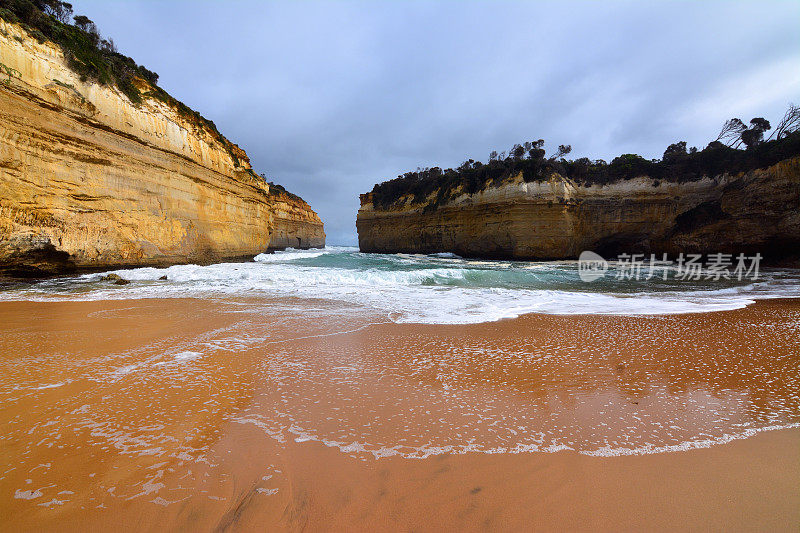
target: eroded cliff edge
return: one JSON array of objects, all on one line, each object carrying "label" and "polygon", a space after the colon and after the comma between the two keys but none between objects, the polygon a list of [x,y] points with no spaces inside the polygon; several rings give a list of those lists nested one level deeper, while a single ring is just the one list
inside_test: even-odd
[{"label": "eroded cliff edge", "polygon": [[[137,106],[116,87],[83,81],[67,66],[61,49],[51,42],[39,42],[18,25],[0,20],[0,60],[11,72],[0,86],[0,270],[17,274],[51,274],[84,267],[95,268],[217,261],[252,256],[272,248],[325,246],[325,236],[321,219],[301,198],[269,185],[252,171],[246,153],[213,130],[164,100],[146,98]],[[147,83],[139,79],[141,93],[147,94]]]},{"label": "eroded cliff edge", "polygon": [[545,260],[576,258],[585,249],[608,255],[622,253],[762,253],[771,262],[798,265],[800,254],[800,157],[791,157],[767,167],[738,173],[707,176],[695,181],[677,182],[658,180],[645,176],[602,184],[581,184],[554,172],[544,181],[525,182],[520,172],[506,181],[472,194],[459,194],[443,204],[432,206],[430,201],[419,203],[409,194],[387,207],[375,205],[373,193],[362,194],[357,220],[360,249],[365,252],[394,253],[422,253],[451,252],[468,257]]}]

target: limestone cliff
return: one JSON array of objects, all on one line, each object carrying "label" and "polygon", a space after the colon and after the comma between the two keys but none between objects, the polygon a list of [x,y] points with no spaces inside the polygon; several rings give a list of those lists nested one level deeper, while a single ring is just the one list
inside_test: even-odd
[{"label": "limestone cliff", "polygon": [[[0,20],[0,62],[7,67],[0,88],[0,269],[20,273],[54,273],[74,268],[149,265],[214,261],[252,256],[271,248],[324,246],[325,238],[322,222],[306,203],[294,195],[272,188],[252,171],[246,153],[206,124],[167,102],[147,97],[136,106],[117,88],[84,81],[68,67],[60,48],[49,42],[39,43],[20,27]],[[148,87],[143,80],[140,88],[146,96]]]},{"label": "limestone cliff", "polygon": [[592,250],[603,254],[668,252],[672,253],[759,252],[773,260],[797,259],[800,254],[800,157],[793,157],[766,168],[732,175],[726,174],[685,182],[673,182],[642,177],[599,185],[581,185],[558,174],[552,174],[548,180],[525,183],[520,173],[501,185],[489,187],[473,195],[462,194],[432,210],[412,201],[410,194],[386,209],[374,206],[372,193],[362,195],[357,220],[360,249],[365,252],[404,253],[453,252],[463,256],[517,259],[558,259],[575,258],[584,250]]}]

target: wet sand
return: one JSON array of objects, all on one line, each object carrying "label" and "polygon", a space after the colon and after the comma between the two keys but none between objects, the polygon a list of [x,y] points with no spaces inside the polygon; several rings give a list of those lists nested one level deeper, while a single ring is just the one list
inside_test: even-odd
[{"label": "wet sand", "polygon": [[664,317],[558,316],[530,315],[513,320],[466,326],[401,325],[359,310],[306,301],[164,299],[91,302],[0,302],[0,530],[102,530],[123,526],[128,530],[531,530],[798,530],[800,517],[800,428],[761,430],[800,422],[800,301],[768,300],[738,311]]}]

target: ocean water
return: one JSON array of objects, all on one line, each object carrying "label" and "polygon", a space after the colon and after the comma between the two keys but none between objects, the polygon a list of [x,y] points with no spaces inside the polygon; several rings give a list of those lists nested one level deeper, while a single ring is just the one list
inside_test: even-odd
[{"label": "ocean water", "polygon": [[125,285],[115,285],[102,279],[106,272],[5,287],[0,293],[0,300],[103,300],[190,297],[205,298],[248,297],[292,297],[342,302],[385,314],[388,319],[400,323],[457,324],[489,322],[530,313],[562,314],[661,315],[729,310],[745,307],[758,299],[800,297],[800,269],[762,269],[757,279],[726,279],[676,280],[670,271],[665,281],[660,271],[650,279],[618,279],[623,267],[612,263],[605,276],[592,282],[580,281],[577,261],[535,262],[464,259],[449,253],[427,255],[413,254],[361,254],[357,248],[332,246],[324,249],[284,251],[256,256],[251,262],[172,266],[168,268],[143,268],[112,271],[132,283]]},{"label": "ocean water", "polygon": [[[800,271],[767,269],[755,280],[617,280],[618,264],[593,283],[581,282],[576,262],[518,262],[463,259],[453,255],[363,254],[354,248],[332,247],[257,255],[251,262],[114,270],[130,284],[115,285],[99,273],[7,286],[0,291],[4,301],[98,301],[98,306],[66,306],[3,306],[0,337],[0,403],[1,447],[14,450],[0,464],[9,493],[38,505],[65,490],[76,492],[70,473],[84,471],[83,458],[100,454],[111,465],[129,457],[130,477],[114,494],[176,501],[175,494],[196,495],[231,450],[216,448],[216,437],[233,427],[257,436],[247,444],[270,450],[276,465],[287,448],[324,446],[364,461],[395,456],[416,460],[442,454],[498,454],[574,452],[598,457],[675,452],[718,445],[764,432],[800,427],[800,309],[795,306],[764,306],[749,313],[715,315],[715,311],[741,309],[760,299],[800,297]],[[584,316],[569,320],[539,315],[507,326],[449,327],[444,325],[488,323],[528,313]],[[173,480],[156,478],[152,469],[179,460]],[[439,327],[399,327],[391,323],[443,325]]]}]

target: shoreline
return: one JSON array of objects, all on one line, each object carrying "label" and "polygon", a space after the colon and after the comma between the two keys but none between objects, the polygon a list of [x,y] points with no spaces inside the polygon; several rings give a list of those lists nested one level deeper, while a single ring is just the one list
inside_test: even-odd
[{"label": "shoreline", "polygon": [[[331,302],[253,298],[210,300],[176,298],[74,302],[0,302],[1,421],[7,430],[0,443],[0,529],[104,530],[124,524],[134,530],[259,530],[264,529],[496,530],[745,529],[792,531],[800,524],[800,427],[788,427],[702,448],[637,455],[592,456],[582,452],[604,440],[624,436],[623,442],[680,439],[749,420],[766,426],[775,408],[794,413],[799,340],[794,325],[800,318],[800,299],[762,300],[744,309],[668,316],[560,315],[531,314],[498,322],[464,325],[397,324]],[[516,425],[548,433],[544,442],[584,442],[578,449],[527,453],[441,453],[413,459],[413,447],[475,442],[485,450],[526,441]],[[404,445],[408,453],[376,458],[372,451]]]},{"label": "shoreline", "polygon": [[[258,530],[264,523],[273,523],[281,530],[293,531],[306,528],[342,531],[350,529],[439,531],[443,529],[520,531],[525,530],[619,531],[624,530],[673,531],[684,529],[720,529],[792,531],[800,521],[800,500],[795,489],[800,470],[800,428],[762,434],[722,446],[684,452],[617,457],[589,457],[570,450],[551,453],[441,455],[412,461],[394,457],[365,462],[354,460],[319,443],[298,443],[291,453],[293,476],[273,497],[283,497],[268,506],[256,498],[265,484],[257,475],[232,497],[225,513],[216,525],[244,531]],[[235,432],[222,448],[251,442],[259,433]],[[230,470],[245,469],[247,465],[237,462]]]},{"label": "shoreline", "polygon": [[[34,268],[27,271],[8,266],[0,265],[0,283],[35,283],[55,279],[64,279],[89,274],[120,270],[132,270],[140,268],[168,268],[172,266],[191,265],[206,266],[223,263],[244,263],[253,262],[254,255],[243,254],[245,255],[219,256],[203,259],[197,257],[180,259],[179,258],[148,261],[137,263],[124,263],[101,265],[70,265],[61,270],[48,273]],[[269,254],[295,247],[274,248],[270,247],[261,253]],[[301,250],[324,249],[326,246],[318,247],[296,247]],[[18,275],[10,274],[17,271]]]},{"label": "shoreline", "polygon": [[[63,279],[88,274],[121,270],[133,270],[141,268],[168,268],[172,266],[190,265],[205,266],[226,263],[252,263],[254,255],[234,255],[232,256],[217,256],[207,259],[195,258],[177,258],[147,261],[136,263],[124,263],[100,265],[68,265],[61,270],[48,272],[33,268],[27,271],[24,269],[20,270],[12,266],[0,265],[0,283],[33,283],[55,279]],[[465,260],[488,260],[529,263],[578,263],[578,257],[554,258],[524,258],[509,256],[483,255],[472,255],[456,256]],[[760,265],[762,270],[800,270],[800,259],[778,260],[770,263],[769,258],[765,258],[765,262]],[[289,249],[308,250],[324,250],[327,245],[321,247],[311,246],[269,247],[262,254],[271,254]],[[415,254],[417,252],[385,252],[378,251],[374,252],[359,252],[374,255],[395,255],[399,253]],[[431,256],[437,254],[421,254]]]}]

